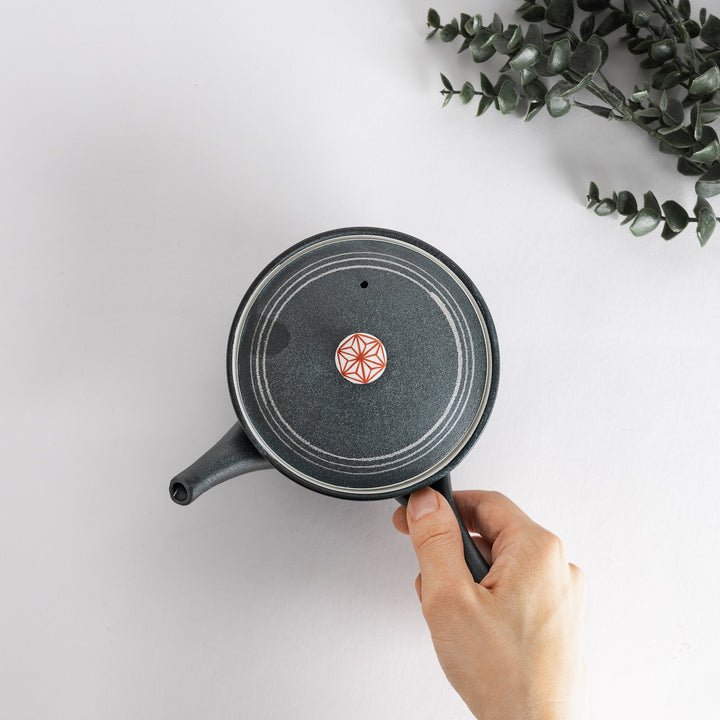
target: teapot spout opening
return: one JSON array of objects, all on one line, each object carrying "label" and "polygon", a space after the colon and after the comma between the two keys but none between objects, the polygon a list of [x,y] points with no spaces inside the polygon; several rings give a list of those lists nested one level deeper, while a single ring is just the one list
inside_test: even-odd
[{"label": "teapot spout opening", "polygon": [[269,463],[258,453],[244,433],[238,422],[209,450],[190,466],[171,480],[169,490],[171,498],[176,504],[184,506],[189,504],[206,491],[231,478],[253,471],[270,467]]},{"label": "teapot spout opening", "polygon": [[184,484],[176,481],[172,483],[170,490],[172,500],[178,504],[185,505],[190,502],[190,494]]}]

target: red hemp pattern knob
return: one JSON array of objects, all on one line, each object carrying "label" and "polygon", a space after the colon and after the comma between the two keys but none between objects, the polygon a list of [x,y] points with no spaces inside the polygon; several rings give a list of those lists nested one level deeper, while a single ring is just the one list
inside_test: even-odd
[{"label": "red hemp pattern knob", "polygon": [[368,384],[378,379],[384,371],[387,365],[387,357],[385,349],[381,341],[372,335],[365,333],[353,333],[345,338],[339,345],[335,354],[335,360],[336,366],[341,375],[349,381],[356,384]]}]

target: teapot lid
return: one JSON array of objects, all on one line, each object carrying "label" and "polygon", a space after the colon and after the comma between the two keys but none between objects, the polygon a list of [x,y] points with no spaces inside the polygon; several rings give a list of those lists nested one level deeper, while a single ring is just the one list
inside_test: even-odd
[{"label": "teapot lid", "polygon": [[234,318],[228,346],[228,377],[233,403],[244,428],[257,450],[286,475],[317,490],[342,497],[386,497],[412,491],[439,478],[456,464],[477,438],[491,411],[497,388],[499,361],[495,326],[484,302],[474,285],[455,264],[432,247],[405,234],[374,228],[347,228],[317,235],[298,244],[272,262],[249,289]]}]

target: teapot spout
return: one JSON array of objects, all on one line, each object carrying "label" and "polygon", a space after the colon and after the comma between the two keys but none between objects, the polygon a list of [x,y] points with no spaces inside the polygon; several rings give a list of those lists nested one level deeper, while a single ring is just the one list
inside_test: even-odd
[{"label": "teapot spout", "polygon": [[204,492],[228,479],[256,470],[269,468],[271,464],[260,455],[245,434],[240,423],[236,423],[215,445],[191,465],[172,479],[169,490],[171,498],[178,505],[188,505]]}]

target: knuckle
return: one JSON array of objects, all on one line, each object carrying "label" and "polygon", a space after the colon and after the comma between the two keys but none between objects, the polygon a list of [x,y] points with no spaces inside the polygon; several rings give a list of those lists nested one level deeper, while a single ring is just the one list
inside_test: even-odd
[{"label": "knuckle", "polygon": [[454,529],[446,525],[439,523],[429,522],[416,529],[413,540],[416,550],[420,552],[435,551],[436,549],[446,547],[454,538]]},{"label": "knuckle", "polygon": [[441,619],[449,620],[459,617],[467,617],[472,611],[472,600],[470,594],[464,586],[449,580],[430,588],[423,587],[422,608],[425,619],[431,621]]},{"label": "knuckle", "polygon": [[542,557],[546,560],[553,560],[564,559],[565,555],[565,550],[563,542],[558,536],[553,533],[543,529],[538,540],[538,544]]},{"label": "knuckle", "polygon": [[584,591],[586,587],[587,583],[586,577],[583,571],[576,565],[572,563],[569,563],[570,574],[573,582],[578,588]]}]

